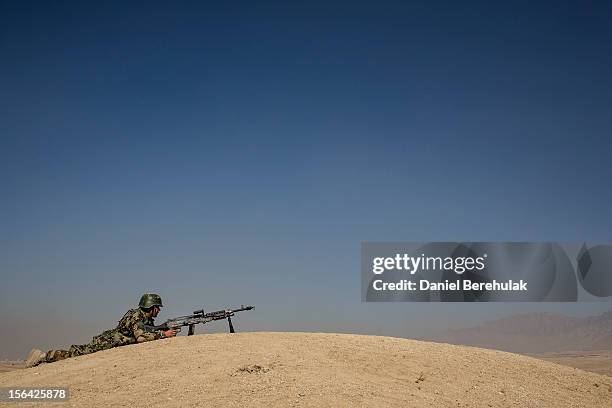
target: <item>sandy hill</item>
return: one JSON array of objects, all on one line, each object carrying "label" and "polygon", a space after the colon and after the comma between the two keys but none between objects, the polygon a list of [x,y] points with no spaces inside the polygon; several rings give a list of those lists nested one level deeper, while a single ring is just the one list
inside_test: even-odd
[{"label": "sandy hill", "polygon": [[319,407],[323,406],[422,407],[612,407],[612,378],[527,357],[504,352],[386,337],[336,334],[284,333],[239,333],[186,336],[114,349],[29,369],[0,373],[0,387],[44,385],[69,386],[72,395],[69,406],[192,407],[200,406],[257,407]]},{"label": "sandy hill", "polygon": [[548,313],[537,313],[517,315],[494,321],[488,322],[480,326],[456,330],[451,330],[430,338],[429,340],[523,353],[539,353],[573,351],[612,350],[612,312],[607,312],[601,315],[581,318]]}]

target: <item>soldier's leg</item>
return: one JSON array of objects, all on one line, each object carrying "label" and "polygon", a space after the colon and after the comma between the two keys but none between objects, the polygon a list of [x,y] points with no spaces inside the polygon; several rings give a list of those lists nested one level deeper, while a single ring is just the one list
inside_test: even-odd
[{"label": "soldier's leg", "polygon": [[69,351],[65,350],[49,350],[46,354],[44,361],[45,362],[49,363],[58,361],[71,357]]},{"label": "soldier's leg", "polygon": [[98,350],[90,343],[83,345],[73,345],[67,350],[50,350],[46,353],[45,362],[53,362],[58,361],[69,358],[83,355],[92,353]]},{"label": "soldier's leg", "polygon": [[89,354],[94,352],[97,351],[94,347],[93,348],[90,342],[89,344],[81,345],[72,345],[68,351],[69,351],[71,357],[74,357]]},{"label": "soldier's leg", "polygon": [[82,345],[73,345],[67,350],[50,350],[46,353],[45,362],[54,362],[68,358],[80,356],[111,348],[117,346],[117,340],[112,336],[121,336],[112,330],[109,330],[97,336],[93,337],[90,343]]}]

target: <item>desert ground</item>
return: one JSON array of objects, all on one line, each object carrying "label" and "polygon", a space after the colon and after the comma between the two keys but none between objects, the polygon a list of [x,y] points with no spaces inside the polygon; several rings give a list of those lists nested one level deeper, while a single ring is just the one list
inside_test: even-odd
[{"label": "desert ground", "polygon": [[551,313],[530,313],[507,316],[501,319],[485,322],[477,326],[445,331],[424,340],[505,351],[526,355],[568,366],[607,375],[612,377],[612,310],[595,316],[577,317]]},{"label": "desert ground", "polygon": [[612,352],[604,350],[602,351],[596,351],[584,352],[580,351],[574,352],[562,352],[538,354],[532,356],[534,357],[564,365],[579,368],[583,370],[607,375],[612,377]]},{"label": "desert ground", "polygon": [[[68,386],[71,394],[69,402],[52,406],[92,407],[97,406],[170,407],[222,406],[237,407],[322,407],[364,407],[612,407],[612,378],[607,376],[511,353],[460,346],[386,337],[342,334],[296,333],[239,333],[186,336],[117,348],[32,368],[0,373],[0,387]],[[18,407],[42,405],[22,403]],[[5,402],[3,406],[17,406]]]},{"label": "desert ground", "polygon": [[13,371],[13,370],[25,368],[25,365],[23,361],[0,361],[0,373],[4,372]]}]

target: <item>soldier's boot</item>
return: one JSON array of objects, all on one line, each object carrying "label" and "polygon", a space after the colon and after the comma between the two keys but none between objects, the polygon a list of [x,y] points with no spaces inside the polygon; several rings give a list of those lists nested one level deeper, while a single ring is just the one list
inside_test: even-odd
[{"label": "soldier's boot", "polygon": [[27,368],[33,367],[45,362],[46,357],[47,353],[46,353],[41,350],[34,348],[28,354],[26,358],[26,362],[25,364]]}]

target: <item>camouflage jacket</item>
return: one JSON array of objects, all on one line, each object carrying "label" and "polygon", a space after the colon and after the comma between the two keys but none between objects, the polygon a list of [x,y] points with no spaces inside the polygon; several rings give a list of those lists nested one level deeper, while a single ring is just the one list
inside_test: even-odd
[{"label": "camouflage jacket", "polygon": [[145,330],[145,325],[154,325],[154,322],[152,318],[148,318],[140,308],[136,308],[128,311],[119,322],[115,330],[127,337],[133,339],[134,343],[139,343],[163,338],[163,335],[161,331],[155,331],[153,332]]}]

